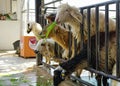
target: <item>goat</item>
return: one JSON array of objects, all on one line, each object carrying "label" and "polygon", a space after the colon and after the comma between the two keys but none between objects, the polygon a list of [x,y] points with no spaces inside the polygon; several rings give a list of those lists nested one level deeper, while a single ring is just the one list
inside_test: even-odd
[{"label": "goat", "polygon": [[28,23],[27,33],[30,33],[32,31],[35,36],[38,42],[40,39],[39,33],[42,31],[42,28],[40,24],[39,23],[31,22],[32,23]]}]

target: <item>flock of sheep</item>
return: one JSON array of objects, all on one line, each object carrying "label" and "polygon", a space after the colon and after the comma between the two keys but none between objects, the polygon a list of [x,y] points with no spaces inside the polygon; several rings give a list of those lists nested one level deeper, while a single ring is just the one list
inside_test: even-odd
[{"label": "flock of sheep", "polygon": [[[87,56],[87,48],[88,50],[87,44],[88,38],[87,11],[85,10],[84,9],[83,14],[81,14],[78,8],[71,6],[67,4],[63,4],[58,7],[57,14],[51,17],[50,15],[45,18],[50,22],[42,29],[42,27],[37,23],[30,23],[29,22],[27,31],[28,33],[31,31],[33,32],[38,42],[36,46],[35,51],[36,51],[42,54],[45,59],[46,57],[46,63],[49,64],[50,64],[51,59],[52,60],[56,61],[55,53],[54,49],[55,45],[54,46],[55,42],[62,47],[61,54],[63,59],[67,60],[65,61],[57,60],[58,63],[59,61],[59,65],[54,72],[64,70],[65,74],[65,76],[67,76],[76,71],[76,76],[80,77],[80,75],[83,69],[88,67]],[[109,18],[109,22],[108,27],[109,27],[108,52],[108,74],[113,74],[114,69],[116,65],[116,23],[113,19]],[[100,43],[99,47],[100,51],[99,59],[100,59],[99,63],[98,70],[101,71],[105,72],[105,55],[106,57],[105,48],[105,16],[103,13],[99,12],[99,29],[100,39]],[[96,54],[95,56],[96,48],[96,43],[95,45],[96,39],[96,19],[95,10],[93,9],[91,10],[90,23],[90,28],[91,46],[91,51],[92,63],[96,63]],[[46,34],[48,30],[47,28],[51,25],[52,21],[53,23],[54,21],[57,23],[51,32],[49,33],[48,38],[47,40],[46,38]],[[62,83],[63,80],[58,81],[54,82],[54,84],[56,86],[76,86],[78,85],[73,85],[72,83],[64,85],[66,83]],[[81,32],[80,24],[82,24],[84,28],[83,32],[84,36],[84,47],[80,45],[81,41]],[[71,33],[71,55],[69,59],[69,43],[68,45],[69,39],[69,33]],[[69,29],[62,26],[63,23],[67,25],[70,25],[71,29],[71,32],[69,32]],[[77,46],[76,48],[77,52],[75,52],[74,39],[74,37],[77,41]],[[91,64],[94,69],[96,66],[96,64]],[[83,47],[83,49],[80,48]],[[105,77],[106,79],[108,78],[106,77]],[[84,21],[83,19],[84,16]]]}]

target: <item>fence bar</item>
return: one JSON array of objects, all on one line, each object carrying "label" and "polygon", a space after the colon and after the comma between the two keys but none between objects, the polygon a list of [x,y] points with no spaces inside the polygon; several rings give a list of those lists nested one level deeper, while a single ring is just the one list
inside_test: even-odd
[{"label": "fence bar", "polygon": [[100,42],[99,35],[99,7],[97,6],[95,10],[96,14],[96,21],[95,19],[96,23],[96,70],[98,70],[99,64],[99,50],[100,44],[99,40]]},{"label": "fence bar", "polygon": [[[72,75],[69,76],[74,79],[75,79],[84,84],[88,86],[95,86],[93,85],[90,83],[88,83],[88,82],[76,77]],[[51,67],[49,68],[55,69],[57,67],[44,63],[46,62],[43,62],[41,63],[47,67]]]},{"label": "fence bar", "polygon": [[69,32],[69,37],[68,41],[69,49],[69,56],[68,56],[70,60],[71,55],[71,51],[72,39],[71,40],[72,37],[71,28],[72,27],[68,26]]},{"label": "fence bar", "polygon": [[71,77],[79,81],[80,83],[81,81],[83,85],[84,84],[86,86],[86,85],[89,86],[96,86],[92,84],[87,82],[87,81],[82,80],[82,79],[71,75]]},{"label": "fence bar", "polygon": [[80,24],[80,28],[81,40],[80,47],[82,51],[84,44],[83,46],[84,42],[84,31],[83,33],[84,25],[84,18],[83,9],[80,9],[81,13],[83,17],[82,18],[82,24]]},{"label": "fence bar", "polygon": [[[117,0],[113,0],[113,1],[106,1],[106,2],[103,2],[98,4],[93,4],[93,5],[85,6],[85,7],[81,7],[82,9],[93,8],[93,7],[99,6],[100,7],[100,6],[105,6],[105,4],[114,4]],[[118,1],[119,1],[119,0]]]},{"label": "fence bar", "polygon": [[90,31],[90,15],[91,17],[90,12],[91,12],[89,7],[87,10],[87,23],[88,27],[87,25],[88,35],[88,42],[87,49],[88,57],[87,55],[88,59],[88,65],[91,66],[90,63],[91,65],[91,39],[90,34],[91,36]]},{"label": "fence bar", "polygon": [[48,3],[44,4],[45,5],[43,6],[48,5],[58,2],[63,0],[55,0],[53,1],[52,1]]},{"label": "fence bar", "polygon": [[42,55],[39,53],[37,53],[36,56],[36,64],[37,66],[42,65]]},{"label": "fence bar", "polygon": [[77,39],[74,39],[74,54],[77,55],[78,46],[77,45]]},{"label": "fence bar", "polygon": [[116,28],[117,40],[116,39],[117,43],[117,53],[116,64],[117,68],[116,71],[117,77],[120,77],[120,24],[119,26],[120,22],[120,3],[116,2]]},{"label": "fence bar", "polygon": [[108,77],[115,80],[120,82],[120,78],[118,78],[115,76],[108,74],[105,73],[101,71],[98,71],[92,68],[86,68],[86,70],[93,72],[97,74],[99,74],[103,76]]},{"label": "fence bar", "polygon": [[109,47],[108,43],[109,37],[109,18],[108,20],[109,15],[108,8],[109,10],[109,5],[107,3],[105,6],[105,71],[107,74],[108,68],[108,54],[109,50],[108,52]]},{"label": "fence bar", "polygon": [[58,57],[58,51],[57,53],[58,47],[58,46],[56,42],[55,42],[54,53],[55,51],[55,56]]}]

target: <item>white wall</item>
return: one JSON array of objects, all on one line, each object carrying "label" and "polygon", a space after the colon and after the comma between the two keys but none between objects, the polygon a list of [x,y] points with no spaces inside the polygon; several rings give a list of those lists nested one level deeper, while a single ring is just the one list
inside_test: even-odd
[{"label": "white wall", "polygon": [[0,50],[9,50],[14,49],[13,46],[13,42],[15,42],[15,41],[20,39],[20,22],[18,21],[0,21]]},{"label": "white wall", "polygon": [[0,0],[0,13],[4,14],[5,13],[9,13],[10,11],[10,0]]},{"label": "white wall", "polygon": [[[14,49],[13,44],[13,42],[17,41],[15,40],[20,40],[20,36],[21,26],[21,0],[17,0],[17,21],[13,21],[7,20],[8,21],[2,20],[4,21],[0,20],[0,50],[13,50]],[[5,12],[7,13],[11,11],[8,10],[10,6],[8,5],[7,7],[7,4],[10,4],[10,0],[0,0],[0,13],[3,12],[4,9],[4,13]]]}]

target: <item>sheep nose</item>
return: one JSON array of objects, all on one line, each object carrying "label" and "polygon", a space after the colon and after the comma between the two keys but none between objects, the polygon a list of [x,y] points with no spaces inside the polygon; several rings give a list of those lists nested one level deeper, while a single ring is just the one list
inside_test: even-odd
[{"label": "sheep nose", "polygon": [[34,51],[37,55],[39,52],[38,50],[34,50]]}]

